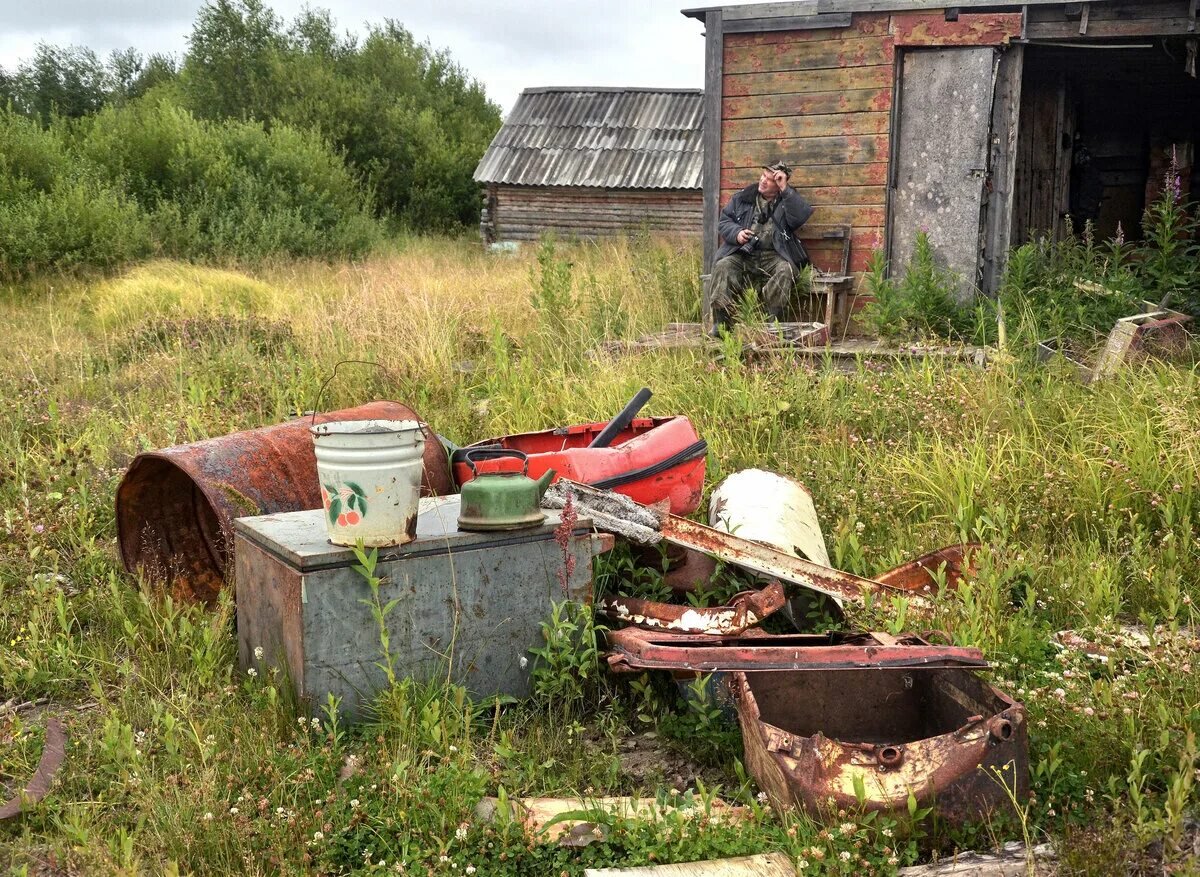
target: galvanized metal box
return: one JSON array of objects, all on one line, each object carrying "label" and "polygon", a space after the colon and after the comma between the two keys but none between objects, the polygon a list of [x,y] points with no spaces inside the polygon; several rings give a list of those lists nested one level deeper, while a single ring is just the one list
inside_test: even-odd
[{"label": "galvanized metal box", "polygon": [[[544,525],[516,531],[476,533],[457,531],[458,496],[421,500],[416,540],[398,548],[381,549],[376,574],[385,578],[378,591],[381,605],[397,601],[385,617],[393,660],[399,674],[417,678],[454,679],[478,697],[502,694],[520,697],[529,694],[533,660],[528,651],[543,644],[541,625],[556,600],[591,601],[591,558],[601,545],[586,518],[578,520],[565,543],[575,565],[565,593],[561,581],[565,552],[555,537],[561,516],[551,510]],[[317,712],[331,693],[340,700],[340,711],[351,718],[361,717],[375,694],[386,684],[379,626],[372,613],[373,596],[366,579],[352,568],[356,561],[352,550],[329,543],[321,509],[243,518],[235,522],[236,603],[240,666],[245,669],[275,667],[284,670],[310,712]]]}]

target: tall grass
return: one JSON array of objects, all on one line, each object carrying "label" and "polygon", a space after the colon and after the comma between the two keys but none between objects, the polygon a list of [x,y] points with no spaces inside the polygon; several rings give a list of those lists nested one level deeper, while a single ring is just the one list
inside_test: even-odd
[{"label": "tall grass", "polygon": [[[978,574],[958,592],[942,595],[933,625],[989,653],[997,682],[1028,702],[1036,799],[1030,808],[1031,831],[1064,842],[1083,874],[1101,868],[1100,856],[1139,856],[1147,839],[1167,836],[1166,859],[1181,856],[1170,840],[1197,799],[1189,782],[1200,689],[1191,667],[1200,554],[1197,538],[1200,379],[1194,370],[1141,364],[1102,385],[1084,387],[1022,359],[984,369],[930,362],[888,367],[865,361],[848,374],[786,359],[746,362],[733,342],[722,353],[664,352],[622,357],[596,351],[596,343],[614,333],[630,336],[697,315],[698,253],[670,240],[550,246],[497,257],[455,240],[420,240],[357,264],[276,261],[248,274],[159,261],[95,285],[38,281],[0,295],[10,352],[1,362],[0,496],[0,702],[51,699],[45,707],[66,716],[73,746],[55,793],[18,824],[0,824],[0,868],[66,862],[80,872],[330,873],[405,866],[405,873],[579,874],[586,865],[646,863],[779,848],[830,873],[887,872],[932,850],[1020,835],[1015,825],[935,832],[851,813],[830,818],[851,828],[822,834],[821,822],[762,811],[718,714],[691,699],[681,715],[665,685],[604,679],[573,712],[472,702],[455,688],[401,685],[381,698],[378,723],[349,730],[328,714],[302,724],[281,680],[236,674],[230,604],[213,614],[169,602],[124,574],[115,558],[112,496],[124,467],[135,452],[275,421],[315,404],[318,388],[341,358],[372,359],[385,368],[342,369],[321,403],[330,409],[385,396],[409,401],[440,432],[458,441],[609,416],[642,384],[655,390],[649,413],[688,413],[710,445],[708,482],[750,465],[794,475],[812,489],[831,552],[853,571],[869,575],[960,538],[982,541]],[[753,827],[728,830],[689,821],[613,821],[608,840],[581,851],[529,844],[512,823],[482,824],[473,809],[482,795],[670,792],[624,771],[620,740],[651,728],[684,751],[716,752],[716,780],[755,811]],[[38,708],[0,715],[0,777],[14,780],[33,771],[41,737]],[[1103,648],[1107,663],[1052,644],[1064,628]],[[890,625],[891,606],[852,616],[853,625]]]}]

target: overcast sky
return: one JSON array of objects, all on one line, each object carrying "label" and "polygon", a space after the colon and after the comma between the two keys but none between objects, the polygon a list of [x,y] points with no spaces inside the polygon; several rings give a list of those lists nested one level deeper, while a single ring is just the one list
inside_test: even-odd
[{"label": "overcast sky", "polygon": [[[306,5],[329,8],[341,29],[362,33],[365,24],[389,17],[400,21],[419,39],[428,39],[434,47],[450,49],[455,59],[485,85],[488,95],[507,111],[523,87],[559,85],[632,86],[701,88],[703,84],[703,25],[680,14],[680,8],[706,4],[674,0],[520,0],[481,2],[466,0],[317,0]],[[155,52],[183,53],[194,16],[205,0],[0,0],[0,65],[11,71],[32,54],[38,42],[85,45],[103,56],[113,49],[133,46],[144,54]],[[307,4],[302,0],[268,0],[268,4],[287,21]]]}]

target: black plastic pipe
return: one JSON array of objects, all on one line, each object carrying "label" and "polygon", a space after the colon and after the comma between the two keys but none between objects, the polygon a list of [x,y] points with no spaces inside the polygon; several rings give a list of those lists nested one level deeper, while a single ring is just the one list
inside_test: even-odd
[{"label": "black plastic pipe", "polygon": [[617,416],[610,421],[588,446],[590,448],[599,448],[608,447],[616,436],[628,426],[652,396],[652,391],[648,388],[643,388],[632,398]]}]

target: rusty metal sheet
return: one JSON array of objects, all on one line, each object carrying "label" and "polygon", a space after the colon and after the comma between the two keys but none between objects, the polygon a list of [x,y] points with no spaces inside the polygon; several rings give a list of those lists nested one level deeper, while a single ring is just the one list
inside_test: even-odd
[{"label": "rusty metal sheet", "polygon": [[831,672],[734,673],[731,680],[742,732],[748,769],[776,808],[800,807],[815,813],[861,804],[872,811],[905,809],[911,792],[920,806],[935,806],[941,817],[952,823],[987,818],[992,812],[1011,809],[1010,790],[1017,803],[1027,799],[1029,788],[1027,725],[1024,706],[983,682],[973,671],[964,669],[880,670],[868,669]]},{"label": "rusty metal sheet", "polygon": [[[309,423],[365,419],[420,420],[415,411],[403,403],[382,401],[352,408],[137,455],[116,491],[116,511],[119,547],[124,566],[171,590],[176,596],[212,603],[224,585],[233,545],[232,521],[237,517],[321,508],[321,500]],[[437,436],[425,426],[425,450],[422,495],[448,495],[454,493],[446,452]]]},{"label": "rusty metal sheet", "polygon": [[66,755],[66,739],[59,718],[52,717],[48,720],[43,751],[36,772],[24,789],[0,808],[0,821],[10,819],[22,812],[25,807],[36,803],[44,798]]},{"label": "rusty metal sheet", "polygon": [[956,668],[986,669],[989,665],[980,650],[973,648],[934,645],[912,634],[896,637],[883,633],[771,635],[755,630],[741,636],[721,638],[656,632],[628,628],[606,632],[610,668],[616,672],[650,669],[692,670],[701,672],[790,670],[809,671]]},{"label": "rusty metal sheet", "polygon": [[1008,45],[1011,40],[1021,36],[1023,16],[1021,12],[1001,13],[960,14],[956,21],[947,21],[944,12],[924,14],[916,13],[892,15],[892,29],[896,45],[906,47],[955,46],[993,46]]},{"label": "rusty metal sheet", "polygon": [[965,543],[943,547],[886,572],[874,576],[874,581],[889,587],[911,592],[931,592],[937,584],[936,576],[939,570],[943,571],[947,588],[955,589],[964,578],[973,576],[977,571],[972,556],[983,547],[978,543]]},{"label": "rusty metal sheet", "polygon": [[617,595],[606,596],[597,602],[597,611],[611,619],[625,622],[642,629],[680,633],[729,636],[744,632],[786,605],[786,596],[782,585],[774,580],[761,590],[751,590],[737,594],[726,606],[710,607],[696,607],[673,604]]}]

